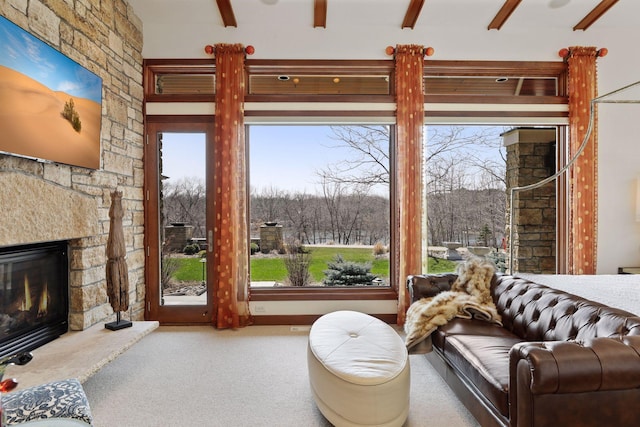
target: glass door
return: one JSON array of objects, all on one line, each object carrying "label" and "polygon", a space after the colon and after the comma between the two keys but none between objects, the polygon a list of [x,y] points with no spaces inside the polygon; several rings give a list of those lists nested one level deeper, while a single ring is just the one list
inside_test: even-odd
[{"label": "glass door", "polygon": [[209,248],[212,237],[210,221],[212,217],[209,191],[212,174],[209,168],[213,163],[208,161],[213,141],[213,123],[147,123],[148,136],[145,157],[146,206],[147,280],[147,319],[168,323],[207,323],[212,321],[212,275],[208,273],[209,259],[213,253]]}]

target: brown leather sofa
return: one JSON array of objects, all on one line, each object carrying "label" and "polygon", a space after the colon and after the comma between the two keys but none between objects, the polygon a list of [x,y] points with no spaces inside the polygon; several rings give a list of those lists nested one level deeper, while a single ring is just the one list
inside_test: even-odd
[{"label": "brown leather sofa", "polygon": [[[426,356],[482,426],[554,427],[571,426],[590,427],[617,426],[640,426],[640,318],[630,313],[581,298],[577,296],[509,275],[494,275],[491,286],[492,299],[502,317],[503,327],[479,320],[454,319],[431,335],[433,351]],[[413,301],[448,290],[456,278],[456,274],[410,276],[406,282]]]}]

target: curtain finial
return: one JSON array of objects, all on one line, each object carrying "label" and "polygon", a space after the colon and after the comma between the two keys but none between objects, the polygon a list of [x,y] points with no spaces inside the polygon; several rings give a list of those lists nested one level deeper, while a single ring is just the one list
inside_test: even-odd
[{"label": "curtain finial", "polygon": [[[435,51],[433,47],[426,47],[425,49],[424,47],[422,52],[424,56],[431,56],[433,55]],[[384,52],[388,55],[393,55],[396,53],[396,49],[392,46],[387,46]]]},{"label": "curtain finial", "polygon": [[[204,48],[205,53],[209,55],[214,55],[215,51],[215,47],[212,45],[206,45]],[[244,50],[247,55],[253,55],[255,52],[255,47],[251,45],[248,45]]]},{"label": "curtain finial", "polygon": [[[575,47],[572,47],[568,48],[563,48],[559,50],[558,55],[565,60],[567,60],[576,50],[580,50],[580,48]],[[601,48],[595,51],[595,56],[598,57],[603,57],[607,55],[608,53],[608,49],[606,48]],[[594,49],[596,48],[592,48],[590,49]]]}]

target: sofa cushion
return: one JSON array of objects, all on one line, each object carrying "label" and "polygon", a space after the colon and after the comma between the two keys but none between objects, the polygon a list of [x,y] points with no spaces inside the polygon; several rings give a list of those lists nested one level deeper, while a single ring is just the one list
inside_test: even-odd
[{"label": "sofa cushion", "polygon": [[92,416],[87,398],[80,382],[76,379],[68,379],[44,384],[5,394],[2,394],[2,404],[6,418],[6,424],[9,426],[33,420],[52,418],[69,418],[76,419],[91,425],[92,421]]},{"label": "sofa cushion", "polygon": [[522,341],[516,337],[500,337],[464,335],[456,335],[447,338],[444,351],[449,362],[471,382],[491,403],[505,417],[509,416],[508,392],[509,382],[509,352],[513,345]]},{"label": "sofa cushion", "polygon": [[432,337],[434,347],[440,351],[454,368],[459,372],[504,416],[508,418],[509,356],[509,352],[513,346],[523,340],[502,328],[481,321],[473,320],[458,319],[441,328]]},{"label": "sofa cushion", "polygon": [[475,319],[455,318],[445,325],[438,328],[437,333],[444,336],[457,335],[461,334],[464,335],[500,336],[513,336],[513,334],[497,324]]}]

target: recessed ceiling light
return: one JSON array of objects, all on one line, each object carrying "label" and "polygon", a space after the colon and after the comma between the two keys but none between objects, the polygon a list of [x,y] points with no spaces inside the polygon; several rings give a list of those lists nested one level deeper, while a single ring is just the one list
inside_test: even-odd
[{"label": "recessed ceiling light", "polygon": [[549,8],[555,9],[563,7],[569,4],[570,2],[570,0],[550,0],[548,4]]}]

